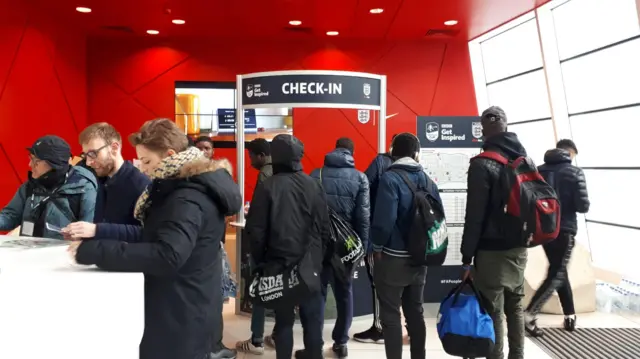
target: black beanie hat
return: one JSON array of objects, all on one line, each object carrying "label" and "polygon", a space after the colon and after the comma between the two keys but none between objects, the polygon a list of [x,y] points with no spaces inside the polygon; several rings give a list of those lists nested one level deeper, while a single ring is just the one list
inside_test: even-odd
[{"label": "black beanie hat", "polygon": [[410,133],[406,132],[405,133],[401,133],[396,136],[395,137],[392,142],[391,155],[396,158],[409,157],[413,159],[420,150],[420,144],[418,138],[414,135]]}]

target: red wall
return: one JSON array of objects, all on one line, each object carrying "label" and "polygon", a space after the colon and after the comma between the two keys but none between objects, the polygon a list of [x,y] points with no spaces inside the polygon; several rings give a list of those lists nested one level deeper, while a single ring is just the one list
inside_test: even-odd
[{"label": "red wall", "polygon": [[56,134],[66,139],[72,146],[74,153],[78,154],[80,149],[77,143],[78,130],[85,126],[87,114],[86,79],[86,40],[82,34],[67,28],[61,23],[23,5],[20,1],[0,0],[0,76],[0,206],[4,206],[14,195],[17,188],[27,178],[28,160],[26,149],[39,137],[48,134]]},{"label": "red wall", "polygon": [[[415,132],[417,115],[477,115],[467,42],[450,43],[427,41],[403,42],[368,41],[326,42],[316,40],[301,42],[266,42],[244,43],[195,40],[168,43],[146,38],[137,40],[90,40],[88,47],[88,100],[89,122],[107,121],[113,124],[125,135],[137,130],[144,121],[158,117],[174,117],[174,81],[235,81],[236,74],[277,70],[318,69],[347,70],[386,74],[388,78],[387,114],[398,114],[387,122],[388,138],[394,133],[405,131]],[[377,152],[377,130],[372,120],[366,124],[358,123],[355,110],[319,109],[297,109],[294,113],[294,134],[305,143],[304,167],[307,172],[322,165],[324,154],[332,149],[338,137],[347,136],[355,141],[356,166],[363,171]],[[247,155],[246,198],[250,198],[257,173],[249,168]],[[236,157],[235,149],[216,149],[216,156],[227,157],[235,165]],[[134,150],[125,145],[125,157],[135,157]]]}]

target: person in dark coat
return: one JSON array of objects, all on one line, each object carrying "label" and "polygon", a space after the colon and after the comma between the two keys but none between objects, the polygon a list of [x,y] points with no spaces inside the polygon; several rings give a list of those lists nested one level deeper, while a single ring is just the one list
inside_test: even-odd
[{"label": "person in dark coat", "polygon": [[62,230],[66,239],[88,238],[122,240],[132,242],[139,240],[140,223],[134,216],[135,203],[151,181],[130,162],[123,159],[122,152],[122,139],[120,134],[112,125],[103,122],[90,125],[79,134],[79,141],[83,149],[81,157],[85,163],[97,176],[99,184],[93,223],[87,222],[74,222]]},{"label": "person in dark coat", "polygon": [[[367,330],[353,335],[353,339],[360,342],[369,343],[376,343],[380,344],[384,342],[383,335],[383,331],[379,315],[379,303],[376,291],[373,277],[374,273],[374,263],[373,252],[370,239],[368,242],[367,255],[365,258],[365,263],[369,280],[371,284],[373,306],[373,325]],[[392,138],[392,143],[388,152],[378,154],[364,172],[369,182],[370,200],[370,213],[374,214],[377,190],[379,181],[381,176],[394,161],[394,159],[391,154],[391,150],[393,146],[393,141],[398,134],[394,134]],[[369,218],[373,221],[373,215]]]},{"label": "person in dark coat", "polygon": [[[300,263],[305,255],[309,256],[313,272],[321,274],[327,246],[331,240],[329,216],[324,193],[319,182],[302,172],[301,160],[304,152],[303,144],[294,136],[281,134],[276,136],[271,143],[271,151],[274,175],[267,179],[256,190],[246,223],[246,237],[250,244],[252,259],[257,264],[256,273],[266,267],[274,273]],[[304,298],[290,298],[293,303],[290,307],[275,308],[275,338],[277,359],[291,359],[293,349],[293,326],[295,318],[294,306],[299,305],[300,317],[304,331],[304,350],[296,352],[296,358],[323,358],[322,330],[324,319],[319,308],[324,300],[319,290]],[[319,288],[320,282],[318,277],[318,283],[312,283]]]},{"label": "person in dark coat", "polygon": [[260,171],[257,180],[256,187],[273,174],[270,146],[269,142],[263,138],[256,138],[249,143],[247,147],[252,167],[257,170]]},{"label": "person in dark coat", "polygon": [[[463,270],[463,280],[470,276],[472,261],[474,265],[474,283],[486,299],[485,304],[493,320],[496,341],[490,359],[503,358],[504,340],[505,336],[502,316],[506,316],[510,359],[524,359],[524,317],[523,313],[524,281],[524,272],[527,261],[527,248],[520,247],[517,241],[505,234],[502,217],[495,214],[505,211],[502,196],[502,187],[500,182],[503,165],[490,159],[479,157],[471,160],[468,172],[466,214],[461,246]],[[481,122],[484,139],[483,150],[496,152],[510,160],[528,155],[515,133],[507,131],[507,115],[499,106],[491,106],[481,114]]]},{"label": "person in dark coat", "polygon": [[152,184],[140,197],[135,208],[135,216],[143,225],[141,241],[135,243],[107,240],[94,240],[74,241],[69,247],[70,254],[79,264],[96,265],[103,270],[125,272],[142,272],[145,276],[145,328],[140,347],[140,359],[209,359],[212,333],[219,328],[222,313],[222,288],[221,239],[225,230],[225,216],[238,212],[242,207],[240,191],[229,172],[219,162],[203,158],[201,151],[194,147],[187,148],[187,139],[173,121],[162,119],[145,122],[140,131],[130,136],[130,141],[136,148],[142,171],[153,179]]},{"label": "person in dark coat", "polygon": [[538,338],[544,334],[536,325],[536,316],[554,292],[557,291],[564,314],[564,328],[569,331],[575,330],[576,320],[572,291],[567,269],[575,242],[578,226],[576,213],[588,213],[590,204],[584,172],[578,167],[571,164],[578,152],[577,148],[573,140],[563,139],[558,142],[555,149],[547,151],[544,158],[545,163],[538,168],[540,173],[555,190],[560,200],[561,216],[561,226],[558,238],[543,246],[549,262],[549,267],[547,276],[534,295],[526,310],[525,317],[527,333]]},{"label": "person in dark coat", "polygon": [[[336,143],[336,148],[325,156],[324,166],[311,172],[311,177],[316,178],[322,185],[327,198],[328,205],[343,219],[350,224],[362,241],[366,248],[369,236],[370,219],[369,190],[369,182],[365,174],[355,169],[355,164],[353,156],[354,150],[354,142],[348,138],[339,138]],[[353,314],[353,297],[351,280],[345,283],[337,279],[331,266],[325,266],[322,274],[323,294],[326,302],[327,286],[331,283],[338,313],[332,336],[334,343],[332,347],[333,352],[340,358],[348,357],[347,343]],[[320,309],[324,314],[324,305]]]},{"label": "person in dark coat", "polygon": [[204,156],[207,158],[213,158],[214,151],[213,140],[208,136],[199,136],[195,141],[194,145],[203,152]]}]

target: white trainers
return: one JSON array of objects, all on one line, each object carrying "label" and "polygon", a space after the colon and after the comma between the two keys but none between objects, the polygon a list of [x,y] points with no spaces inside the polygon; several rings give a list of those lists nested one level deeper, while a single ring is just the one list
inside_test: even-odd
[{"label": "white trainers", "polygon": [[244,341],[240,341],[236,343],[236,349],[239,351],[249,353],[256,355],[263,355],[264,353],[264,346],[258,346],[254,345],[251,339],[249,339]]}]

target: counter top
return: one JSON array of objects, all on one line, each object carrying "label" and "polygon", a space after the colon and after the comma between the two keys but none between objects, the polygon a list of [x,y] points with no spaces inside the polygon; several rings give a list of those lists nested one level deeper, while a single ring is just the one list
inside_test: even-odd
[{"label": "counter top", "polygon": [[241,228],[245,228],[246,221],[242,221],[244,222],[230,222],[230,225],[234,227]]},{"label": "counter top", "polygon": [[16,242],[16,237],[0,236],[0,341],[0,358],[23,359],[46,358],[85,359],[138,359],[138,348],[144,327],[144,281],[142,273],[117,273],[101,271],[94,266],[81,266],[73,263],[67,252],[67,244],[63,241],[47,243],[41,242],[30,247],[26,238]]}]

